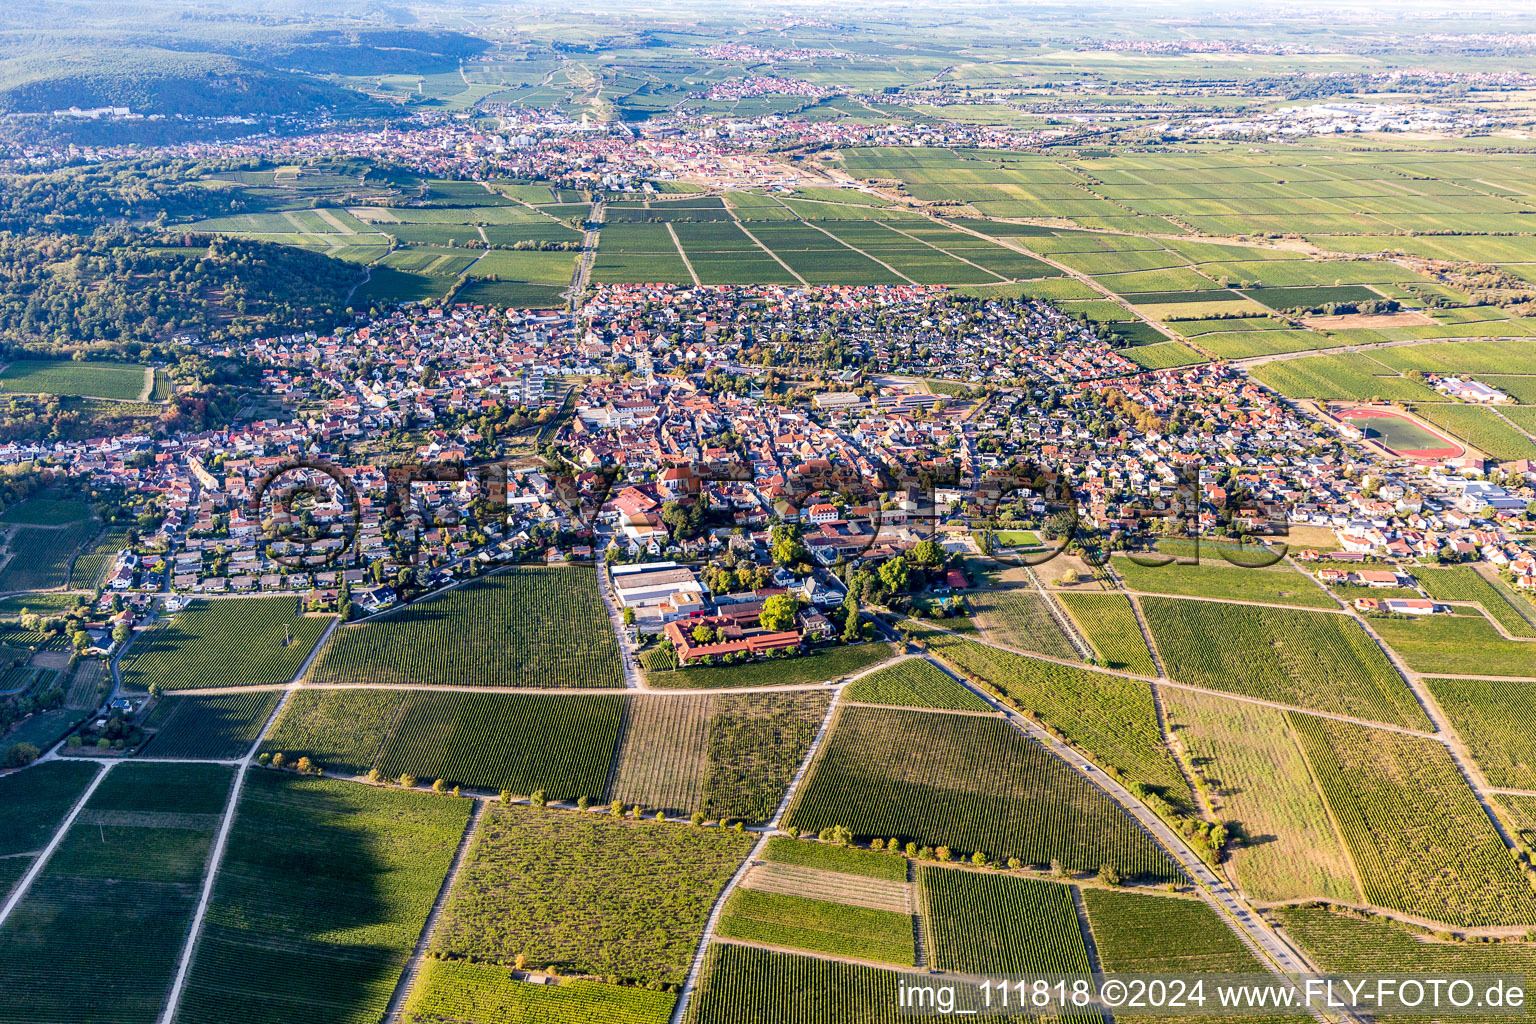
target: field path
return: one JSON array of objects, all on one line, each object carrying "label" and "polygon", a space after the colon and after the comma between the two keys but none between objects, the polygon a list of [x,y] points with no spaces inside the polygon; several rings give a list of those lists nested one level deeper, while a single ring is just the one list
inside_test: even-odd
[{"label": "field path", "polygon": [[[1367,618],[1359,613],[1352,604],[1314,578],[1313,582],[1330,594],[1359,625],[1389,660],[1405,682],[1436,730],[1436,738],[1444,744],[1453,762],[1499,837],[1513,854],[1523,849],[1510,835],[1501,819],[1494,809],[1488,794],[1489,784],[1475,760],[1435,698],[1423,681],[1423,675],[1412,670],[1403,658],[1375,632]],[[1493,620],[1484,612],[1486,621]]]},{"label": "field path", "polygon": [[763,251],[773,259],[802,286],[808,286],[808,282],[775,252],[752,233],[738,217],[734,208],[727,206],[736,225],[740,231]]},{"label": "field path", "polygon": [[677,251],[695,286],[700,286],[701,282],[688,257],[679,239],[671,222],[667,221],[665,225]]},{"label": "field path", "polygon": [[[1212,871],[1175,831],[1134,797],[1125,787],[1098,767],[1092,766],[1087,756],[1062,742],[1023,716],[1012,713],[989,694],[972,686],[940,663],[939,668],[979,697],[1000,711],[1013,728],[1036,741],[1056,755],[1122,808],[1136,823],[1173,856],[1184,872],[1192,879],[1201,897],[1218,912],[1251,950],[1277,974],[1314,973],[1314,967],[1262,920],[1243,894]],[[1313,1011],[1320,1021],[1321,1013]]]},{"label": "field path", "polygon": [[117,761],[107,761],[76,801],[44,849],[39,853],[0,909],[0,925],[4,924],[39,875],[88,800]]},{"label": "field path", "polygon": [[927,240],[904,231],[885,221],[873,221],[884,227],[904,237],[928,247],[953,258],[995,278],[1000,282],[1008,282],[1010,279],[964,257],[960,253],[965,251],[954,252],[945,249]]},{"label": "field path", "polygon": [[[1085,665],[1074,661],[1052,657],[957,633],[934,625],[930,619],[921,622],[929,630],[972,641],[1010,653],[1081,670],[1143,681],[1152,685],[1184,690],[1266,707],[1345,722],[1369,728],[1448,743],[1446,736],[1413,729],[1405,726],[1379,722],[1336,713],[1300,707],[1262,698],[1175,681],[1165,676],[1154,677],[1126,671]],[[943,660],[937,655],[932,655],[934,659]]]},{"label": "field path", "polygon": [[147,403],[152,398],[155,380],[155,369],[151,366],[144,366],[144,382],[143,387],[138,398],[138,402],[143,403]]},{"label": "field path", "polygon": [[902,273],[889,264],[868,252],[838,237],[820,226],[809,221],[800,221],[817,230],[839,244],[863,256],[882,267],[902,280],[910,284],[917,284],[914,280]]},{"label": "field path", "polygon": [[389,1001],[384,1016],[385,1024],[394,1024],[400,1020],[404,1004],[429,947],[431,936],[478,829],[485,805],[485,801],[473,800],[471,806],[471,812],[463,834],[424,924],[414,951],[404,967]]},{"label": "field path", "polygon": [[768,841],[777,830],[781,820],[819,749],[839,705],[842,689],[839,685],[816,734],[771,820],[762,827],[762,833],[757,843],[735,872],[714,903],[692,960],[687,978],[680,991],[669,1024],[679,1024],[683,1021],[692,992],[696,985],[709,947],[714,937],[723,908],[732,893],[759,858]]},{"label": "field path", "polygon": [[215,841],[210,852],[202,888],[184,944],[173,983],[160,1019],[163,1024],[170,1024],[174,1017],[187,979],[195,950],[227,844],[246,776],[265,735],[282,711],[289,696],[285,691],[243,758],[235,763],[235,773]]},{"label": "field path", "polygon": [[1205,352],[1189,339],[1183,338],[1172,331],[1161,322],[1135,310],[1129,302],[1088,275],[1053,259],[1048,255],[1031,250],[1013,236],[992,236],[934,215],[924,209],[925,215],[932,221],[958,231],[965,232],[993,243],[1034,258],[1060,271],[1065,275],[1089,287],[1108,300],[1127,310],[1135,319],[1147,322],[1168,340],[1183,341],[1210,358],[1215,358],[1211,353]]}]

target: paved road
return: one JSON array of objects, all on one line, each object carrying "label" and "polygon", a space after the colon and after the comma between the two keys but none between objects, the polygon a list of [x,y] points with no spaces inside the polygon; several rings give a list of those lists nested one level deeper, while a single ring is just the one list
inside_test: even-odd
[{"label": "paved road", "polygon": [[681,1024],[685,1016],[688,1004],[701,972],[708,948],[713,938],[725,903],[751,867],[759,858],[770,837],[777,831],[781,820],[819,749],[839,705],[842,689],[840,685],[829,706],[817,733],[800,764],[771,820],[765,825],[761,836],[751,852],[742,862],[714,903],[692,960],[687,978],[680,992],[671,1017],[671,1024]]},{"label": "paved road", "polygon": [[39,876],[71,825],[79,815],[85,804],[117,761],[107,761],[78,798],[46,846],[36,858],[0,908],[0,926],[4,923],[20,902],[34,881]]},{"label": "paved road", "polygon": [[1012,712],[985,691],[976,688],[935,660],[935,665],[998,710],[1015,729],[1041,743],[1123,808],[1133,819],[1175,858],[1203,898],[1216,909],[1255,952],[1274,969],[1283,973],[1306,973],[1315,970],[1307,960],[1270,929],[1242,894],[1209,868],[1176,831],[1149,810],[1124,787],[1079,751],[1066,745],[1023,716]]},{"label": "paved road", "polygon": [[936,625],[932,620],[916,620],[929,630],[967,640],[1010,653],[1077,669],[1141,681],[1150,684],[1212,695],[1226,699],[1341,721],[1400,734],[1446,742],[1445,736],[1394,724],[1363,719],[1343,714],[1300,707],[1262,698],[1175,681],[1165,676],[1148,676],[1127,671],[1086,665],[1065,659],[1056,658],[968,635],[962,635]]}]

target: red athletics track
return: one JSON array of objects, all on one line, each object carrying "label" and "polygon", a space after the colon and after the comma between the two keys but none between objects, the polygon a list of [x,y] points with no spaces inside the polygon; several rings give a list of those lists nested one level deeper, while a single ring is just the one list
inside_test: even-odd
[{"label": "red athletics track", "polygon": [[[1360,421],[1380,420],[1397,421],[1396,427],[1375,428],[1378,434],[1373,440],[1395,454],[1421,462],[1437,462],[1466,455],[1467,448],[1441,433],[1395,410],[1375,407],[1355,407],[1336,412],[1337,419],[1348,422],[1353,421],[1364,430],[1368,424]],[[1444,447],[1400,447],[1392,442],[1392,433],[1397,433],[1400,440],[1408,440],[1402,435],[1416,433],[1444,441]]]}]

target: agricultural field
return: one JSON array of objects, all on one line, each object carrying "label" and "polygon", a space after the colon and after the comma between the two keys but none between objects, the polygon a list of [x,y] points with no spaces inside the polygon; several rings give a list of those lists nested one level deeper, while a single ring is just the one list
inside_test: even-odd
[{"label": "agricultural field", "polygon": [[1097,871],[1102,864],[1113,864],[1125,877],[1172,878],[1177,871],[1162,852],[1106,797],[1055,757],[998,718],[850,706],[837,711],[834,723],[786,818],[787,829],[814,832],[833,825],[847,825],[858,838],[886,837],[933,847],[946,846],[962,857],[979,850],[994,861],[1017,857],[1027,863],[1044,865],[1058,859],[1072,871]]},{"label": "agricultural field", "polygon": [[1532,660],[1536,655],[1536,644],[1504,639],[1490,622],[1479,615],[1436,615],[1410,619],[1378,616],[1368,617],[1369,627],[1402,657],[1412,671],[1427,674],[1462,675],[1487,675],[1521,677],[1536,675]]},{"label": "agricultural field", "polygon": [[1166,688],[1163,697],[1170,730],[1189,755],[1197,773],[1207,782],[1211,797],[1234,838],[1228,849],[1232,867],[1245,892],[1261,900],[1328,898],[1348,902],[1359,902],[1350,864],[1329,819],[1327,808],[1313,781],[1285,712],[1259,705],[1233,701],[1217,695]]},{"label": "agricultural field", "polygon": [[176,1019],[179,1024],[242,1024],[254,1019],[328,1021],[377,1020],[383,1013],[422,928],[468,822],[470,801],[250,768]]},{"label": "agricultural field", "polygon": [[[176,969],[233,772],[222,765],[119,765],[106,776],[0,932],[0,967],[9,981],[0,1009],[0,1020],[22,1024],[125,1024],[158,1022]],[[126,970],[135,980],[130,987],[118,983]]]},{"label": "agricultural field", "polygon": [[674,696],[635,695],[626,699],[613,777],[605,798],[685,817],[701,806],[703,786],[708,767],[710,726],[717,698],[708,694],[685,694]]},{"label": "agricultural field", "polygon": [[408,695],[406,690],[362,689],[332,690],[300,689],[292,693],[263,742],[262,751],[269,754],[281,752],[294,757],[307,756],[327,771],[363,775],[373,766],[394,722]]},{"label": "agricultural field", "polygon": [[568,978],[555,985],[533,984],[515,979],[507,968],[493,964],[431,958],[425,960],[403,1011],[406,1024],[594,1024],[668,1024],[677,997],[672,993]]},{"label": "agricultural field", "polygon": [[[1286,907],[1275,912],[1287,935],[1301,946],[1320,970],[1339,973],[1384,974],[1390,972],[1435,976],[1479,974],[1536,974],[1536,944],[1527,942],[1438,941],[1419,936],[1388,921],[1364,919],[1332,912],[1325,907]],[[1488,1024],[1504,1018],[1497,1014],[1457,1015],[1470,1024]]]},{"label": "agricultural field", "polygon": [[1074,907],[1071,887],[1054,882],[922,865],[918,866],[917,879],[922,898],[925,944],[930,968],[972,974],[1088,974],[1092,970]]},{"label": "agricultural field", "polygon": [[625,982],[681,984],[715,899],[756,842],[756,837],[731,830],[613,817],[609,815],[496,804],[488,808],[432,938],[433,955],[507,964],[523,953],[529,967],[618,978]]},{"label": "agricultural field", "polygon": [[957,637],[931,632],[922,635],[926,648],[970,680],[991,690],[1044,725],[1065,735],[1071,743],[1090,753],[1105,769],[1118,771],[1131,781],[1141,782],[1178,807],[1191,804],[1186,782],[1160,734],[1151,688],[1147,682],[1028,658]]},{"label": "agricultural field", "polygon": [[1014,589],[989,589],[967,592],[966,603],[972,621],[984,640],[1021,650],[1064,660],[1078,660],[1076,651],[1046,604],[1047,598],[1032,590]]},{"label": "agricultural field", "polygon": [[[1144,894],[1101,888],[1084,888],[1082,894],[1099,957],[1107,973],[1264,973],[1265,967],[1215,911],[1204,900]],[[1177,943],[1167,941],[1173,934],[1180,937]]]},{"label": "agricultural field", "polygon": [[70,577],[71,559],[77,549],[90,540],[97,530],[95,523],[89,520],[79,520],[57,527],[15,526],[5,541],[9,556],[0,568],[0,592],[7,592],[48,589],[66,585]]},{"label": "agricultural field", "polygon": [[1295,706],[1428,730],[1430,723],[1406,684],[1368,634],[1349,616],[1258,606],[1145,596],[1140,602],[1169,677],[1178,681]]},{"label": "agricultural field", "polygon": [[812,649],[784,659],[771,658],[737,665],[676,667],[672,657],[658,658],[655,648],[642,656],[647,682],[657,688],[705,688],[780,685],[832,681],[852,674],[890,658],[896,652],[889,643],[871,642]]},{"label": "agricultural field", "polygon": [[293,695],[262,747],[267,753],[281,753],[291,762],[304,755],[328,771],[364,774],[374,767],[393,780],[403,774],[494,792],[507,789],[524,797],[542,789],[552,801],[586,796],[595,801],[602,795],[617,740],[624,699],[619,696],[572,696],[432,691],[340,689],[300,691]]},{"label": "agricultural field", "polygon": [[734,939],[912,967],[915,961],[913,921],[909,914],[783,893],[738,887],[726,903],[716,931],[722,939]]},{"label": "agricultural field", "polygon": [[84,362],[70,360],[43,361],[23,359],[10,362],[0,369],[0,391],[15,393],[33,393],[90,397],[127,402],[142,401],[145,395],[148,367],[134,363]]},{"label": "agricultural field", "polygon": [[1157,671],[1130,600],[1126,595],[1115,593],[1067,593],[1055,595],[1096,654],[1098,664],[1104,667],[1156,677]]},{"label": "agricultural field", "polygon": [[586,797],[596,800],[603,791],[618,735],[624,700],[616,696],[571,697],[482,693],[410,692],[377,758],[376,765],[389,779],[405,773],[489,791],[509,790],[521,796],[543,790],[551,801]]},{"label": "agricultural field", "polygon": [[1424,681],[1491,786],[1507,788],[1536,790],[1536,732],[1530,719],[1533,710],[1529,683],[1511,681],[1425,677]]},{"label": "agricultural field", "polygon": [[287,683],[293,678],[334,616],[299,614],[295,597],[256,597],[199,600],[176,614],[174,618],[136,636],[120,662],[124,687],[143,691],[156,684],[163,690]]},{"label": "agricultural field", "polygon": [[604,801],[618,800],[682,817],[698,809],[716,821],[737,818],[763,822],[772,816],[824,716],[831,696],[817,693],[790,694],[678,695],[634,695],[627,697],[615,771]]},{"label": "agricultural field", "polygon": [[[1369,401],[1373,400],[1434,401],[1442,396],[1420,383],[1399,375],[1397,371],[1364,353],[1345,353],[1269,362],[1252,368],[1252,375],[1263,384],[1287,397],[1326,400]],[[1278,332],[1263,332],[1262,337]]]},{"label": "agricultural field", "polygon": [[1474,602],[1479,605],[1513,637],[1536,638],[1536,627],[1503,592],[1472,566],[1461,565],[1444,568],[1420,568],[1415,571],[1415,578],[1429,596],[1437,600]]},{"label": "agricultural field", "polygon": [[275,691],[253,691],[234,694],[210,696],[163,696],[144,724],[146,730],[156,730],[144,750],[147,757],[234,759],[242,757],[255,741],[277,706],[279,694]]},{"label": "agricultural field", "polygon": [[84,502],[73,498],[54,498],[35,496],[5,510],[0,517],[0,523],[51,526],[90,519],[91,514],[90,506]]},{"label": "agricultural field", "polygon": [[[685,1019],[686,1024],[893,1024],[910,1019],[910,1013],[898,1009],[897,986],[903,975],[891,970],[754,948],[730,943],[711,944]],[[1022,1022],[1022,1017],[992,1017],[999,1021]],[[914,983],[927,974],[910,975]],[[957,1000],[957,1007],[965,1010],[965,1004]]]},{"label": "agricultural field", "polygon": [[924,658],[915,657],[902,660],[888,667],[860,678],[847,686],[841,695],[844,701],[911,707],[988,712],[992,710],[991,706]]},{"label": "agricultural field", "polygon": [[309,670],[308,681],[319,683],[406,683],[512,687],[617,687],[623,685],[618,648],[591,569],[562,567],[519,568],[476,580],[444,594],[389,612],[371,621],[340,627]]},{"label": "agricultural field", "polygon": [[1536,460],[1536,442],[1508,423],[1494,410],[1475,406],[1425,403],[1411,406],[1411,411],[1498,461]]},{"label": "agricultural field", "polygon": [[102,584],[117,552],[128,547],[126,530],[106,533],[90,550],[82,550],[75,558],[67,585],[75,589],[93,590]]},{"label": "agricultural field", "polygon": [[1316,608],[1336,608],[1336,603],[1315,583],[1283,562],[1272,567],[1253,568],[1230,564],[1212,551],[1202,555],[1199,563],[1174,562],[1158,566],[1144,566],[1126,557],[1115,557],[1111,565],[1130,591],[1154,594],[1274,603]]},{"label": "agricultural field", "polygon": [[1290,712],[1288,717],[1357,872],[1367,902],[1455,926],[1536,924],[1536,897],[1445,748],[1438,742]]},{"label": "agricultural field", "polygon": [[801,841],[781,836],[773,836],[762,853],[766,861],[824,871],[855,875],[873,879],[905,883],[907,876],[907,866],[904,858],[855,848],[815,842]]},{"label": "agricultural field", "polygon": [[83,762],[57,760],[33,765],[22,771],[0,776],[0,804],[7,808],[6,827],[0,834],[0,858],[41,850],[99,770],[97,765]]},{"label": "agricultural field", "polygon": [[709,819],[720,821],[740,819],[764,823],[773,817],[826,716],[832,697],[827,692],[775,693],[720,695],[714,707],[707,744],[707,767],[703,785],[703,811]]}]

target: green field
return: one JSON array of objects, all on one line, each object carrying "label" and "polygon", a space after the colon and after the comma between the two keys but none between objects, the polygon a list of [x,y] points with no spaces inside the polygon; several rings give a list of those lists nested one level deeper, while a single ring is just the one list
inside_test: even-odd
[{"label": "green field", "polygon": [[54,526],[88,519],[91,515],[90,506],[85,502],[71,498],[31,497],[18,504],[8,508],[0,518],[0,522],[16,524]]},{"label": "green field", "polygon": [[1491,786],[1518,789],[1536,789],[1536,731],[1531,720],[1533,712],[1529,682],[1425,677],[1424,681]]},{"label": "green field", "polygon": [[569,978],[556,985],[532,984],[514,979],[505,967],[468,961],[431,959],[425,960],[405,1006],[403,1019],[411,1024],[668,1024],[676,998],[675,994],[631,986],[620,986]]},{"label": "green field", "polygon": [[78,520],[55,528],[21,525],[13,529],[6,543],[11,555],[0,568],[0,592],[48,589],[67,585],[70,574],[70,560],[74,553],[96,533],[97,526],[91,520]]},{"label": "green field", "polygon": [[146,729],[156,729],[144,752],[148,757],[234,759],[242,757],[255,741],[278,704],[277,691],[253,691],[235,694],[211,696],[163,696],[144,724]]},{"label": "green field", "polygon": [[912,917],[908,914],[786,894],[738,887],[726,903],[716,933],[723,937],[904,966],[914,965],[915,951]]},{"label": "green field", "polygon": [[1407,686],[1370,636],[1346,615],[1171,598],[1142,597],[1142,608],[1169,676],[1178,681],[1296,706],[1428,730],[1430,722]]},{"label": "green field", "polygon": [[1536,645],[1504,639],[1490,622],[1478,615],[1436,615],[1409,619],[1375,616],[1368,617],[1369,626],[1416,672],[1428,674],[1464,675],[1536,676],[1532,660]]},{"label": "green field", "polygon": [[1032,590],[1016,589],[986,589],[966,592],[966,603],[972,620],[984,640],[1021,650],[1064,660],[1077,660],[1077,653],[1050,610],[1047,598]]},{"label": "green field", "polygon": [[99,770],[96,765],[74,761],[53,761],[33,765],[22,771],[0,776],[0,804],[6,808],[7,828],[0,833],[0,857],[41,850]]},{"label": "green field", "polygon": [[922,865],[918,870],[929,964],[933,969],[973,974],[1086,974],[1092,972],[1068,885],[1038,880],[980,873]]},{"label": "green field", "polygon": [[[22,1024],[127,1024],[159,1021],[184,942],[233,772],[223,766],[127,764],[115,767],[97,788],[34,883],[0,931],[0,968],[8,980],[0,1020]],[[117,984],[125,970],[136,980],[130,987]]]},{"label": "green field", "polygon": [[991,706],[923,658],[909,658],[856,680],[843,690],[844,701],[901,706],[987,712],[992,710]]},{"label": "green field", "polygon": [[1157,672],[1130,600],[1123,594],[1085,592],[1081,593],[1059,593],[1055,595],[1096,653],[1098,663],[1104,667],[1156,677]]},{"label": "green field", "polygon": [[1208,783],[1213,802],[1234,838],[1229,848],[1232,869],[1248,894],[1263,900],[1326,898],[1359,902],[1350,866],[1284,711],[1213,695],[1168,688],[1163,693],[1169,727],[1188,753],[1197,773]]},{"label": "green field", "polygon": [[141,364],[67,361],[23,360],[10,361],[0,372],[0,390],[7,392],[82,396],[129,402],[138,401],[145,388],[146,367]]},{"label": "green field", "polygon": [[1536,923],[1536,897],[1444,746],[1437,742],[1289,712],[1288,717],[1358,873],[1367,902],[1453,925],[1528,925]]},{"label": "green field", "polygon": [[924,646],[973,682],[986,687],[1048,727],[1059,731],[1075,745],[1089,752],[1103,768],[1120,772],[1129,780],[1142,783],[1177,806],[1190,804],[1187,784],[1160,736],[1150,685],[1144,681],[1019,656],[958,637],[931,632],[923,635]]},{"label": "green field", "polygon": [[326,770],[360,775],[375,767],[393,780],[402,774],[495,792],[507,789],[524,796],[543,789],[551,800],[573,799],[584,795],[596,801],[602,795],[619,730],[624,698],[617,696],[567,696],[389,690],[314,690],[295,693],[262,746],[267,753],[282,753],[291,762],[305,755]]},{"label": "green field", "polygon": [[[1430,941],[1384,920],[1368,920],[1336,913],[1320,907],[1290,907],[1276,912],[1287,934],[1302,947],[1322,971],[1355,974],[1381,974],[1392,972],[1432,976],[1479,974],[1536,974],[1536,946],[1528,942]],[[1469,1024],[1487,1024],[1507,1018],[1497,1013],[1457,1015]]]},{"label": "green field", "polygon": [[678,984],[684,980],[713,902],[757,839],[728,829],[705,828],[596,814],[496,804],[488,808],[431,941],[434,955],[508,964],[523,953],[530,967],[554,967],[565,973],[590,974],[633,982]]},{"label": "green field", "polygon": [[1128,590],[1155,594],[1288,604],[1300,607],[1333,608],[1338,606],[1319,586],[1284,563],[1268,568],[1251,568],[1230,564],[1213,551],[1202,555],[1199,564],[1177,562],[1156,566],[1143,566],[1126,557],[1115,557],[1111,566],[1123,579]]},{"label": "green field", "polygon": [[249,771],[176,1020],[180,1024],[245,1024],[253,1020],[359,1021],[380,1019],[415,944],[469,819],[470,801],[256,769]]},{"label": "green field", "polygon": [[890,881],[905,882],[907,877],[907,863],[903,858],[849,847],[818,842],[802,841],[782,836],[773,836],[763,850],[763,858],[767,861]]},{"label": "green field", "polygon": [[142,691],[155,684],[164,690],[287,683],[293,678],[333,617],[298,614],[296,598],[288,597],[201,599],[175,615],[173,619],[137,635],[121,660],[124,686]]},{"label": "green field", "polygon": [[[710,947],[685,1019],[688,1024],[895,1024],[912,1018],[898,1008],[897,985],[904,975],[874,967],[765,950],[728,943],[716,943]],[[914,981],[928,977],[925,973],[905,976]],[[1020,1017],[994,1017],[998,1020],[1020,1022]]]},{"label": "green field", "polygon": [[884,661],[895,653],[889,643],[873,642],[813,649],[785,659],[767,659],[734,665],[696,666],[674,669],[669,659],[654,657],[658,652],[654,649],[641,657],[648,683],[657,688],[704,688],[779,685],[833,681]]},{"label": "green field", "polygon": [[1415,578],[1429,596],[1441,601],[1464,601],[1477,603],[1511,635],[1518,637],[1536,638],[1536,627],[1505,594],[1472,566],[1455,566],[1446,568],[1422,568],[1415,570]]},{"label": "green field", "polygon": [[520,568],[480,579],[448,592],[393,611],[371,621],[339,628],[309,671],[308,681],[334,683],[411,683],[511,687],[617,687],[623,685],[617,642],[598,593],[596,575],[588,568]]},{"label": "green field", "polygon": [[787,829],[814,832],[835,825],[848,826],[857,837],[897,839],[931,847],[947,846],[958,856],[980,851],[996,861],[1016,857],[1027,863],[1045,865],[1056,859],[1073,871],[1093,871],[1111,863],[1127,877],[1172,878],[1175,867],[1123,813],[1087,781],[998,718],[904,710],[852,707],[842,708],[786,818]]}]

